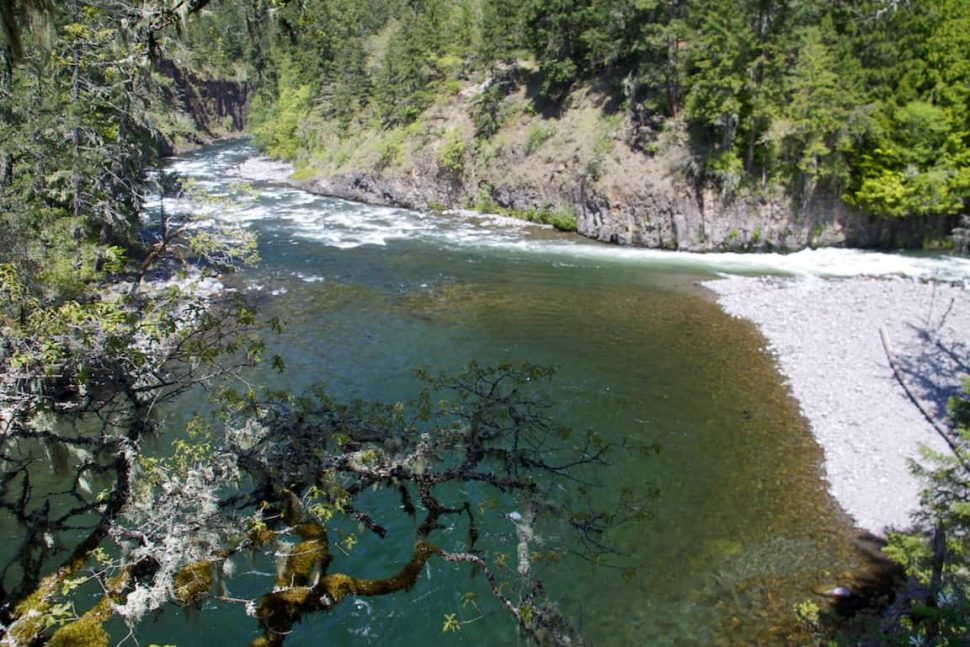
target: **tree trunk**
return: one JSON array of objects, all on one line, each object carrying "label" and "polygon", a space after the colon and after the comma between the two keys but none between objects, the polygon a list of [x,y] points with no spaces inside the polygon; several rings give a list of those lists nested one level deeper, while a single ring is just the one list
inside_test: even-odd
[{"label": "tree trunk", "polygon": [[[82,182],[79,168],[80,148],[80,135],[77,112],[80,95],[80,61],[81,53],[76,39],[72,46],[72,71],[71,108],[73,112],[71,136],[73,161],[73,169],[72,186],[73,190],[72,203],[72,210],[75,217],[79,216],[81,212],[81,190]],[[80,13],[78,0],[72,0],[72,21],[77,24],[80,19]]]},{"label": "tree trunk", "polygon": [[[5,106],[10,94],[12,82],[12,68],[10,52],[6,46],[0,46],[0,101],[3,101]],[[0,191],[9,185],[12,178],[12,155],[5,149],[0,151]],[[5,109],[0,117],[9,124],[10,120],[9,111]]]},{"label": "tree trunk", "polygon": [[[939,522],[934,530],[933,545],[934,550],[927,602],[927,606],[935,609],[938,608],[938,599],[941,586],[946,553],[946,536],[944,526]],[[937,617],[931,616],[926,625],[926,636],[929,644],[933,644],[939,632],[939,622]]]}]

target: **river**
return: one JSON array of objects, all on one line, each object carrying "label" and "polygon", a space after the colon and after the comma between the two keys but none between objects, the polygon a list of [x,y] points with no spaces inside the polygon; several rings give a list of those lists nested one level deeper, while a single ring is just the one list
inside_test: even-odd
[{"label": "river", "polygon": [[[260,373],[259,379],[293,389],[323,381],[334,395],[391,401],[414,392],[412,368],[458,371],[470,362],[525,361],[555,367],[557,374],[548,389],[555,419],[578,429],[593,428],[612,442],[657,449],[614,453],[593,496],[607,502],[625,487],[639,493],[654,492],[648,518],[619,526],[607,536],[619,554],[609,567],[569,558],[545,568],[550,592],[592,645],[696,645],[784,643],[797,636],[792,605],[812,596],[813,588],[844,582],[867,567],[853,543],[858,533],[826,491],[819,449],[753,326],[725,315],[699,283],[726,272],[799,274],[815,281],[830,276],[893,272],[945,276],[947,263],[931,258],[827,250],[786,256],[694,255],[619,248],[505,219],[427,213],[364,205],[307,194],[281,183],[259,181],[240,193],[235,167],[256,152],[243,140],[232,140],[177,158],[170,167],[213,194],[237,196],[235,207],[208,206],[211,218],[248,228],[258,235],[261,264],[226,279],[229,286],[249,295],[265,315],[283,319],[284,334],[269,339],[270,351],[281,355],[288,369],[282,378]],[[351,601],[299,623],[287,645],[517,644],[510,620],[487,598],[481,577],[472,579],[466,569],[432,563],[412,591],[381,599]],[[180,645],[244,644],[257,633],[240,606],[209,601],[204,612],[169,610],[142,624],[139,642]],[[409,549],[410,533],[364,541],[345,564],[378,574],[392,572]],[[241,560],[228,593],[237,597],[259,596],[271,579],[260,575],[272,565]],[[445,635],[441,624],[449,612],[472,622]],[[461,604],[462,594],[481,591],[482,614]],[[512,526],[495,515],[490,532],[512,532]]]}]

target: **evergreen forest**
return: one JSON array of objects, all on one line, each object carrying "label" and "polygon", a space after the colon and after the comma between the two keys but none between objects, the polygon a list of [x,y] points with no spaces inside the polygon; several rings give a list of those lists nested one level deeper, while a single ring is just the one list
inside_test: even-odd
[{"label": "evergreen forest", "polygon": [[[901,223],[915,247],[965,248],[970,204],[970,0],[0,0],[0,544],[0,645],[102,646],[125,643],[163,612],[208,614],[216,603],[242,608],[252,625],[252,646],[282,645],[299,624],[356,600],[415,594],[433,562],[454,566],[453,577],[474,578],[480,594],[455,602],[507,627],[517,644],[581,645],[582,620],[563,613],[539,566],[569,556],[595,564],[615,557],[604,537],[618,524],[648,521],[651,492],[624,491],[606,505],[589,502],[614,453],[656,455],[655,446],[613,446],[594,430],[568,429],[554,420],[543,390],[554,371],[531,364],[472,365],[459,374],[416,373],[417,396],[402,403],[340,402],[320,387],[297,393],[249,382],[253,371],[288,371],[267,342],[287,326],[241,292],[221,292],[211,286],[260,260],[252,230],[207,217],[251,190],[242,181],[233,196],[216,196],[166,171],[163,158],[229,136],[247,135],[268,156],[294,164],[296,181],[362,173],[428,177],[441,190],[416,205],[434,212],[457,206],[583,231],[575,202],[551,194],[519,200],[498,173],[530,175],[529,163],[570,169],[578,196],[621,174],[625,160],[664,169],[664,180],[725,202],[806,204],[823,196],[880,227]],[[925,504],[914,530],[889,535],[885,549],[896,577],[889,595],[851,613],[810,603],[791,610],[794,638],[808,644],[960,645],[970,637],[970,405],[954,397],[948,422],[951,451],[924,463]],[[341,558],[401,531],[410,551],[384,559],[389,572],[341,572]],[[242,555],[263,565],[260,594],[242,600],[226,593],[232,560]],[[724,240],[745,239],[738,249],[767,250],[765,233],[730,229]],[[464,622],[447,613],[434,635],[460,636]],[[205,402],[198,415],[181,410],[184,402]],[[170,210],[171,201],[195,206],[195,213]],[[523,166],[506,170],[511,150]]]},{"label": "evergreen forest", "polygon": [[211,24],[230,52],[239,52],[259,79],[252,103],[251,128],[271,153],[311,166],[319,149],[363,130],[382,132],[385,161],[393,161],[395,137],[409,128],[423,130],[422,114],[471,80],[484,83],[473,107],[474,142],[454,142],[440,154],[446,167],[488,152],[488,141],[503,125],[503,99],[518,84],[527,84],[536,110],[551,115],[569,108],[571,92],[594,84],[611,98],[605,110],[626,114],[630,144],[645,155],[656,154],[666,134],[677,133],[689,151],[677,168],[686,178],[730,193],[775,185],[797,195],[819,191],[835,195],[859,210],[889,219],[964,214],[970,185],[968,166],[970,26],[966,4],[962,1],[896,2],[747,2],[555,1],[515,2],[508,0],[374,2],[292,2],[258,20],[274,24],[260,49],[244,44],[247,9],[237,8]]}]

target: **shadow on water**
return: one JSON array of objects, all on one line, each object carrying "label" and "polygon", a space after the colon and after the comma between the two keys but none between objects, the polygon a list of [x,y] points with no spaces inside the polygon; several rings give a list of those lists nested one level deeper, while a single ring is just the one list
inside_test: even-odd
[{"label": "shadow on water", "polygon": [[[594,429],[620,447],[661,447],[659,452],[617,451],[593,496],[610,503],[620,491],[655,492],[648,517],[610,529],[607,538],[625,560],[620,568],[603,568],[574,557],[547,566],[547,583],[568,615],[581,620],[588,645],[712,645],[805,644],[808,637],[796,621],[794,605],[809,598],[825,601],[818,588],[844,586],[858,590],[860,599],[876,599],[888,567],[854,539],[858,533],[825,489],[821,453],[755,327],[725,315],[695,283],[712,276],[709,272],[615,262],[602,254],[587,258],[457,246],[432,236],[339,249],[325,243],[327,232],[373,216],[331,200],[308,216],[297,203],[271,206],[307,231],[296,237],[284,217],[254,220],[264,265],[235,277],[236,287],[258,300],[263,313],[287,321],[286,332],[266,349],[282,356],[288,369],[279,386],[296,390],[323,380],[336,397],[393,401],[413,393],[412,368],[457,372],[473,358],[483,364],[525,361],[558,369],[548,394],[557,420],[578,430]],[[335,644],[516,644],[498,611],[444,638],[440,630],[444,614],[455,613],[466,590],[481,583],[452,568],[434,564],[409,595],[345,605],[301,623],[287,645],[317,645],[322,635]],[[205,645],[200,622],[167,612],[138,637],[145,642]],[[206,611],[207,621],[224,628],[226,641],[244,642],[253,627],[240,611],[220,607]],[[403,548],[391,539],[361,552],[361,560],[392,569],[394,552]],[[263,592],[245,574],[267,568],[267,564],[240,564],[239,596]],[[497,518],[494,533],[508,532],[507,519]],[[414,227],[443,228],[422,218]],[[545,238],[530,238],[530,247],[543,246]]]},{"label": "shadow on water", "polygon": [[[604,568],[569,558],[549,569],[548,584],[563,593],[562,605],[572,617],[581,618],[587,639],[597,644],[636,644],[648,636],[652,644],[783,644],[800,636],[792,607],[828,581],[843,587],[867,567],[851,544],[852,526],[824,491],[819,466],[821,455],[752,326],[732,320],[693,290],[676,291],[640,286],[608,287],[589,275],[580,283],[577,272],[549,272],[533,266],[449,267],[448,280],[383,288],[371,256],[368,289],[337,283],[291,292],[267,304],[286,312],[295,332],[286,349],[294,362],[308,361],[314,339],[329,339],[332,344],[322,361],[347,384],[364,382],[379,391],[407,381],[387,377],[419,364],[439,369],[472,356],[484,361],[523,359],[558,367],[551,394],[557,417],[578,429],[595,428],[613,442],[661,446],[657,453],[624,452],[614,456],[597,495],[604,502],[620,490],[658,491],[648,519],[614,528],[608,538],[622,557],[618,568]],[[346,296],[368,294],[366,301]]]},{"label": "shadow on water", "polygon": [[848,584],[848,593],[843,595],[833,594],[829,591],[823,591],[831,601],[833,611],[844,621],[852,621],[860,612],[877,613],[893,602],[895,594],[906,577],[902,567],[888,558],[881,550],[886,544],[886,540],[870,533],[863,533],[854,541],[862,561],[862,566]]}]

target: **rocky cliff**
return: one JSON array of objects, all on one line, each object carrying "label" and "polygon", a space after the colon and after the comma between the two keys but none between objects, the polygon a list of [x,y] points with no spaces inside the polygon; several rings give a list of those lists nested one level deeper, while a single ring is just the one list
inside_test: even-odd
[{"label": "rocky cliff", "polygon": [[419,122],[406,129],[388,132],[336,133],[323,144],[323,154],[305,162],[299,176],[303,187],[314,192],[373,203],[418,208],[465,207],[485,211],[504,210],[514,215],[533,214],[539,210],[568,214],[580,235],[617,244],[695,251],[743,251],[794,250],[811,246],[892,247],[921,245],[925,239],[946,236],[952,223],[944,221],[926,222],[881,220],[848,208],[837,196],[818,191],[798,198],[773,189],[726,192],[688,181],[690,158],[683,133],[672,127],[658,134],[645,146],[631,146],[635,134],[625,114],[607,110],[607,98],[590,89],[573,94],[568,105],[554,117],[536,114],[525,87],[509,93],[498,109],[501,126],[489,139],[476,138],[472,116],[482,88],[466,88],[426,111]]},{"label": "rocky cliff", "polygon": [[155,67],[166,81],[162,89],[165,101],[175,112],[176,117],[162,133],[161,149],[162,155],[170,155],[228,134],[242,132],[244,128],[249,89],[246,84],[224,79],[208,79],[184,69],[172,60],[162,58],[154,62]]}]

